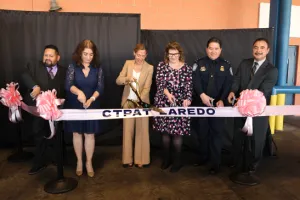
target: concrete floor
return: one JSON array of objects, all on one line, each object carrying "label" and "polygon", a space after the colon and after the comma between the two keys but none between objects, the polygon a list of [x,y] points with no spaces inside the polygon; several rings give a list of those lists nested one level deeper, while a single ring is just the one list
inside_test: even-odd
[{"label": "concrete floor", "polygon": [[78,187],[74,190],[65,194],[53,195],[44,192],[44,185],[55,177],[57,168],[50,164],[45,170],[38,174],[30,177],[27,173],[30,167],[30,162],[20,163],[10,163],[5,159],[11,154],[11,150],[5,149],[0,149],[0,200],[92,200],[96,199],[119,200],[167,200],[171,199],[204,200],[261,200],[265,199],[280,200],[287,200],[300,199],[300,130],[294,126],[286,124],[284,132],[279,132],[273,135],[279,150],[277,159],[273,158],[266,158],[262,163],[257,173],[261,180],[261,184],[254,186],[242,186],[234,183],[229,180],[230,169],[223,165],[221,173],[215,176],[207,175],[207,167],[195,167],[191,165],[195,159],[195,155],[189,152],[185,152],[185,159],[186,165],[177,173],[173,174],[168,171],[164,171],[160,170],[160,151],[155,149],[152,152],[153,159],[152,164],[149,168],[141,169],[136,168],[128,169],[121,168],[121,146],[97,147],[94,158],[96,174],[94,178],[88,178],[85,174],[78,179],[75,175],[75,159],[72,148],[68,148],[68,163],[65,167],[65,177],[75,177],[78,181]]}]

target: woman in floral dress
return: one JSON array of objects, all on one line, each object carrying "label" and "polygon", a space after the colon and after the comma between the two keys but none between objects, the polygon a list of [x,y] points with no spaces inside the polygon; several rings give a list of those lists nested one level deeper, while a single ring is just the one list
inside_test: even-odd
[{"label": "woman in floral dress", "polygon": [[[176,42],[171,42],[166,47],[164,61],[159,63],[157,69],[156,81],[157,91],[154,100],[154,105],[161,108],[164,107],[187,107],[191,104],[192,98],[192,68],[185,63],[182,47]],[[170,171],[173,172],[177,172],[182,166],[180,156],[181,152],[182,140],[182,135],[190,135],[190,118],[186,117],[154,117],[153,129],[161,133],[163,142],[164,154],[163,163],[162,161],[161,169],[167,169],[172,164]],[[171,156],[171,140],[174,147]]]}]

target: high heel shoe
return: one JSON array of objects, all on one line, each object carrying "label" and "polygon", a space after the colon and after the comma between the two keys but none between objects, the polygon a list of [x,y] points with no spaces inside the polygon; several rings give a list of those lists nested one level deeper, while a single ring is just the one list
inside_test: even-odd
[{"label": "high heel shoe", "polygon": [[[82,166],[80,171],[79,169],[78,171],[78,163],[76,169],[76,174],[77,176],[81,176],[83,173]],[[82,164],[81,163],[81,165],[82,165]]]},{"label": "high heel shoe", "polygon": [[76,171],[76,175],[79,176],[81,176],[83,173],[83,171]]},{"label": "high heel shoe", "polygon": [[95,173],[93,172],[87,172],[87,175],[92,178],[94,177]]},{"label": "high heel shoe", "polygon": [[90,166],[91,171],[87,170],[89,169],[88,165],[90,165],[86,163],[87,175],[92,178],[92,176],[93,178],[95,174],[93,169],[92,164],[90,164],[91,168]]}]

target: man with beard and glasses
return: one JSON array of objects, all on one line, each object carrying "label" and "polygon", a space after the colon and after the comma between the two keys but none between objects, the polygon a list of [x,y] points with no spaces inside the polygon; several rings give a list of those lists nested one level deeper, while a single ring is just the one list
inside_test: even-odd
[{"label": "man with beard and glasses", "polygon": [[[51,92],[54,88],[57,92],[57,98],[65,98],[64,83],[65,83],[66,69],[58,64],[60,57],[59,52],[57,47],[53,45],[48,45],[44,47],[43,61],[39,61],[35,63],[28,63],[21,76],[21,85],[26,87],[27,92],[24,96],[24,102],[28,105],[36,106],[36,97],[43,91],[51,90]],[[36,147],[35,154],[33,161],[33,165],[29,172],[30,175],[36,174],[47,167],[46,159],[45,153],[52,140],[46,139],[50,134],[50,129],[48,121],[40,117],[33,117],[32,124],[32,130],[34,135]],[[52,151],[51,156],[53,160],[54,158],[55,154]]]},{"label": "man with beard and glasses", "polygon": [[[228,101],[231,102],[233,101],[234,97],[238,98],[240,93],[241,92],[246,89],[256,89],[262,92],[266,98],[268,106],[269,105],[271,96],[272,90],[275,85],[277,81],[278,76],[278,72],[277,68],[272,65],[267,59],[268,54],[270,49],[268,40],[264,38],[259,38],[254,41],[252,49],[253,58],[243,60],[240,64],[234,76],[233,85],[232,83],[231,91],[228,97]],[[252,160],[249,161],[248,171],[254,173],[262,156],[263,150],[265,143],[268,127],[268,119],[267,115],[262,117],[253,117],[253,134],[250,139],[251,141],[251,156]],[[246,118],[235,118],[235,128],[233,140],[233,154],[234,166],[240,166],[242,159],[242,153],[244,137],[247,136],[240,130],[243,128]]]}]

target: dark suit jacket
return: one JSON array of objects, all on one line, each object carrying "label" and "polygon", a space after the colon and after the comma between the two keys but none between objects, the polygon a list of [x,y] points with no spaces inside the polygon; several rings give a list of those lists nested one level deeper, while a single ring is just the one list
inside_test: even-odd
[{"label": "dark suit jacket", "polygon": [[[278,70],[270,62],[266,60],[259,68],[251,80],[251,70],[253,65],[254,59],[244,59],[239,66],[235,75],[231,91],[235,93],[237,98],[242,90],[249,89],[257,89],[264,93],[268,104],[270,103],[270,99],[272,92],[272,90],[275,85],[277,81],[278,75]],[[254,156],[252,161],[254,164],[258,162],[261,157],[262,152],[265,145],[265,141],[269,125],[267,116],[261,117],[253,117],[253,137],[254,139],[252,143],[254,151],[252,151]],[[243,139],[243,135],[240,130],[244,125],[246,118],[240,117],[235,118],[235,132],[233,145],[236,159],[241,155],[241,147]]]},{"label": "dark suit jacket", "polygon": [[32,89],[35,85],[39,85],[41,89],[41,91],[45,91],[55,89],[57,92],[57,98],[65,98],[65,93],[64,86],[66,75],[66,68],[63,67],[59,65],[57,66],[58,68],[57,72],[53,80],[51,79],[46,67],[44,66],[42,62],[39,62],[35,63],[28,63],[23,71],[21,75],[21,84],[26,87],[26,94],[24,94],[23,99],[24,97],[24,102],[29,105],[35,105],[36,102],[31,99],[30,94],[32,90]]},{"label": "dark suit jacket", "polygon": [[[34,86],[37,85],[41,87],[41,91],[45,91],[55,89],[57,92],[57,98],[65,98],[65,92],[64,87],[66,75],[66,68],[59,65],[58,66],[57,72],[54,78],[55,79],[51,79],[46,67],[45,67],[41,61],[36,63],[28,63],[21,74],[21,79],[20,77],[22,87],[27,89],[26,90],[25,94],[22,94],[24,102],[28,105],[36,106],[36,101],[31,99],[30,94]],[[46,121],[39,117],[34,117],[33,126],[33,131],[35,134],[43,130],[46,132],[49,132],[49,126]]]},{"label": "dark suit jacket", "polygon": [[234,76],[233,85],[232,83],[231,91],[235,93],[236,97],[238,97],[240,93],[241,92],[246,89],[257,89],[262,92],[263,92],[266,98],[268,104],[270,103],[270,99],[272,92],[272,90],[275,85],[277,81],[278,75],[278,71],[276,67],[275,67],[267,60],[262,64],[256,72],[254,76],[251,81],[251,70],[253,65],[254,59],[252,58],[250,59],[246,59],[241,62]]}]

